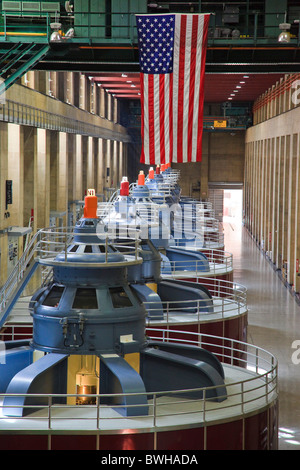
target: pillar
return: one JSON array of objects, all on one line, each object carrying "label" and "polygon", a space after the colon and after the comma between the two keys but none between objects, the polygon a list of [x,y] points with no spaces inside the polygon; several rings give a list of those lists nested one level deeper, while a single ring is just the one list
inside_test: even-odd
[{"label": "pillar", "polygon": [[76,164],[75,158],[76,138],[74,134],[67,134],[68,142],[67,148],[68,150],[67,157],[68,179],[68,226],[71,227],[75,225],[76,219],[76,206],[75,202],[76,198],[76,180],[75,176],[76,172],[75,162]]},{"label": "pillar", "polygon": [[119,160],[118,153],[118,143],[115,139],[112,144],[113,144],[113,148],[112,163],[113,161],[112,168],[113,172],[112,177],[112,182],[113,182],[112,186],[116,188],[118,187],[120,180],[118,168],[118,158]]},{"label": "pillar", "polygon": [[23,131],[24,170],[23,191],[24,216],[23,219],[24,226],[28,225],[31,217],[33,216],[33,228],[35,232],[37,228],[37,221],[35,211],[36,209],[34,200],[35,186],[34,182],[35,182],[36,173],[35,169],[36,141],[36,130],[27,126],[24,126]]},{"label": "pillar", "polygon": [[49,226],[50,198],[50,180],[49,176],[50,162],[50,143],[47,137],[48,132],[44,129],[36,129],[36,151],[34,157],[34,224],[35,230],[47,227]]},{"label": "pillar", "polygon": [[82,143],[82,136],[80,135],[76,135],[75,150],[75,199],[80,201],[83,197],[82,175]]},{"label": "pillar", "polygon": [[105,158],[106,178],[106,187],[110,188],[112,184],[112,178],[111,159],[111,142],[108,138],[106,141],[106,151]]},{"label": "pillar", "polygon": [[[8,171],[7,175],[9,180],[12,180],[13,198],[13,204],[9,208],[10,215],[9,224],[13,226],[24,226],[23,215],[24,202],[23,197],[23,174],[24,170],[23,151],[23,127],[16,124],[7,124],[7,136],[8,140],[7,145]],[[1,161],[4,156],[1,152]]]},{"label": "pillar", "polygon": [[119,163],[119,170],[118,168],[119,176],[119,180],[121,180],[124,175],[123,165],[124,161],[123,149],[124,145],[123,142],[119,142],[118,145]]},{"label": "pillar", "polygon": [[62,132],[53,132],[51,137],[50,148],[50,184],[51,182],[50,191],[50,208],[51,224],[55,223],[55,226],[67,226],[68,196],[68,169],[67,165],[68,161],[68,157],[67,134]]},{"label": "pillar", "polygon": [[63,225],[66,226],[67,224],[68,197],[68,143],[67,134],[63,132],[58,132],[58,163],[57,170],[58,168],[57,181],[57,208],[56,210],[60,213],[66,213],[63,217]]},{"label": "pillar", "polygon": [[7,257],[8,253],[7,246],[7,234],[4,230],[10,225],[9,218],[5,218],[6,208],[6,181],[8,178],[8,160],[7,156],[8,142],[8,124],[0,121],[0,133],[1,137],[0,142],[0,153],[1,156],[0,161],[0,212],[1,216],[0,227],[1,230],[0,235],[0,282],[1,286],[5,283],[7,276]]},{"label": "pillar", "polygon": [[98,178],[97,187],[97,191],[99,194],[103,194],[105,183],[105,161],[103,147],[103,139],[99,137],[98,142],[98,161],[97,159],[98,165],[98,170],[97,174]]},{"label": "pillar", "polygon": [[211,135],[212,134],[208,133],[207,134],[203,133],[203,146],[202,157],[200,175],[200,198],[204,200],[208,198],[208,191],[209,159],[210,149]]},{"label": "pillar", "polygon": [[95,184],[94,175],[95,171],[94,158],[94,144],[93,139],[90,135],[87,139],[87,152],[86,150],[87,156],[87,184],[87,188],[85,189],[95,189]]},{"label": "pillar", "polygon": [[289,172],[288,195],[288,215],[287,226],[287,256],[288,264],[287,281],[289,285],[295,287],[296,268],[295,255],[296,232],[297,228],[295,224],[296,216],[296,208],[297,188],[298,182],[296,178],[297,174],[298,143],[298,134],[291,135],[291,147],[290,151]]}]

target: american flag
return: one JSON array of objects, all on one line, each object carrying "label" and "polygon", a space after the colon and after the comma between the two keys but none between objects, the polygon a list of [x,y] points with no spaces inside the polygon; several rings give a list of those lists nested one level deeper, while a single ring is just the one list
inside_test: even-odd
[{"label": "american flag", "polygon": [[209,18],[209,14],[157,14],[152,15],[136,15],[139,46],[141,94],[141,131],[142,143],[141,162],[149,165],[172,162],[192,162],[201,161],[202,150],[204,83],[207,37]]}]

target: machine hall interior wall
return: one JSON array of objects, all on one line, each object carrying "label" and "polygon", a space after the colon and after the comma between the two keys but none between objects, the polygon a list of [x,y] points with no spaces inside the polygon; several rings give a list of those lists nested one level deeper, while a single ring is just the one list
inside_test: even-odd
[{"label": "machine hall interior wall", "polygon": [[[107,187],[117,184],[119,177],[126,173],[128,136],[126,129],[117,122],[118,114],[118,107],[115,100],[108,100],[103,89],[91,85],[85,75],[79,79],[78,73],[55,72],[39,72],[27,72],[21,80],[6,91],[0,113],[0,149],[1,153],[0,174],[0,286],[3,285],[22,253],[27,240],[24,236],[11,237],[10,227],[32,227],[32,236],[38,229],[52,225],[71,225],[75,222],[87,189],[93,187],[98,195],[103,195]],[[78,132],[46,128],[34,121],[22,124],[15,121],[21,111],[21,104],[28,109],[42,110],[64,118],[70,118],[75,122],[97,126],[99,137],[81,135],[79,124]],[[12,204],[6,205],[6,184],[8,180],[12,180]],[[118,142],[112,141],[113,134],[117,136]],[[76,98],[84,95],[85,101]],[[13,113],[11,103],[16,103]],[[109,177],[107,177],[107,168],[109,168]],[[14,250],[13,259],[10,253]]]},{"label": "machine hall interior wall", "polygon": [[244,209],[245,225],[257,243],[266,254],[288,287],[298,296],[300,287],[299,278],[300,239],[299,226],[300,219],[299,188],[299,158],[300,108],[296,107],[284,113],[268,119],[248,129],[246,133],[245,175],[244,192]]}]

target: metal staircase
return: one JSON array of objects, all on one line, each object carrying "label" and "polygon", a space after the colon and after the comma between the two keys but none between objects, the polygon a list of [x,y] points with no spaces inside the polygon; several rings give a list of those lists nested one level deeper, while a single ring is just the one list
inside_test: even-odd
[{"label": "metal staircase", "polygon": [[0,290],[0,327],[1,329],[12,310],[31,278],[39,264],[35,258],[40,246],[40,232],[37,232],[33,237],[27,247],[14,269],[11,273],[3,287]]},{"label": "metal staircase", "polygon": [[11,45],[10,49],[5,52],[0,58],[0,78],[4,79],[0,86],[0,95],[2,94],[11,86],[23,75],[34,67],[47,53],[50,47],[49,45],[33,43],[23,43],[19,42]]}]

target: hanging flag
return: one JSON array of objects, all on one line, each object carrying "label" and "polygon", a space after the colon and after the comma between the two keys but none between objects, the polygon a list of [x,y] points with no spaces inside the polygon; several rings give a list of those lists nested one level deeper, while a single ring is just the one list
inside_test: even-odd
[{"label": "hanging flag", "polygon": [[149,165],[172,162],[192,162],[201,161],[202,149],[204,85],[207,36],[209,19],[209,14],[157,14],[152,15],[136,15],[139,46],[141,94],[141,129],[142,145],[141,162]]}]

